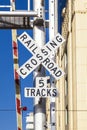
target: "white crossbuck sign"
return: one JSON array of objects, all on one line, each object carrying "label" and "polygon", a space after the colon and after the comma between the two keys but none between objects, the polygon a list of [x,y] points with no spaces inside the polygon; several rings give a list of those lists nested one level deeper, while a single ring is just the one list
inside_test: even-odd
[{"label": "white crossbuck sign", "polygon": [[28,50],[29,51],[34,55],[20,67],[17,71],[20,76],[24,79],[25,78],[34,70],[41,64],[48,70],[53,77],[57,80],[62,76],[64,75],[64,73],[58,66],[51,58],[49,58],[52,53],[54,53],[55,49],[56,51],[58,47],[63,43],[64,43],[65,39],[58,33],[54,38],[54,39],[50,41],[41,48],[40,48],[36,45],[39,45],[25,32],[21,34],[18,38],[18,39]]}]

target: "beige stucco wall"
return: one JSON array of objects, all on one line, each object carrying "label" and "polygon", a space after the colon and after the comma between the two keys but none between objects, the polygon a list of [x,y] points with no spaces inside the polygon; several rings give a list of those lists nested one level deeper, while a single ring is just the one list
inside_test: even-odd
[{"label": "beige stucco wall", "polygon": [[77,82],[77,111],[78,109],[77,114],[77,126],[78,130],[87,130],[87,13],[83,14],[85,13],[76,13],[76,66]]},{"label": "beige stucco wall", "polygon": [[[68,66],[68,102],[69,114],[68,112],[69,123],[67,128],[65,129],[68,130],[87,130],[87,0],[73,0],[73,9],[69,10],[71,6],[71,1],[68,1],[68,5],[69,4],[67,7],[69,11],[68,14],[69,19],[68,20],[68,25],[66,28],[67,22],[66,18],[65,21],[63,24],[63,28],[62,28],[64,36],[65,37],[67,37],[67,48]],[[60,124],[64,125],[63,122]],[[68,38],[67,35],[67,31],[68,33]],[[62,119],[61,117],[60,121]],[[63,92],[62,90],[61,92]],[[62,102],[61,100],[60,102]],[[65,116],[64,118],[66,118]],[[66,108],[66,105],[65,106]]]},{"label": "beige stucco wall", "polygon": [[73,96],[76,95],[76,112],[77,110],[76,114],[77,126],[77,130],[87,130],[87,0],[83,0],[83,1],[80,0],[76,1],[78,0],[75,1],[74,16],[72,26],[72,30],[73,30],[72,34],[73,40],[72,38],[73,42],[73,53],[75,57],[74,58],[76,59],[73,59],[75,64],[74,63],[75,67],[76,74],[75,78],[76,82],[75,81],[76,85],[75,87],[74,85],[74,89],[76,86],[76,94],[75,92]]},{"label": "beige stucco wall", "polygon": [[[72,0],[74,1],[68,0],[68,4],[66,8],[66,11],[64,15],[64,21],[62,27],[62,34],[66,40],[66,50],[64,46],[62,46],[62,52],[60,47],[57,59],[57,62],[61,68],[62,67],[65,71],[67,76],[68,92],[68,93],[66,96],[65,93],[65,80],[64,82],[65,77],[61,79],[61,80],[57,82],[57,87],[59,91],[59,96],[56,101],[56,109],[60,111],[58,111],[56,113],[57,116],[56,121],[57,125],[57,130],[87,130],[87,0]],[[66,125],[66,117],[67,119],[65,112],[66,105],[68,105],[68,125]],[[66,61],[65,61],[66,57],[64,60],[64,53],[66,54],[68,60]],[[65,62],[67,62],[67,71],[66,70],[63,65],[66,64]],[[61,60],[60,56],[61,58],[62,56],[62,62]],[[64,110],[64,112],[63,112],[60,110]],[[67,99],[68,97],[68,101]]]}]

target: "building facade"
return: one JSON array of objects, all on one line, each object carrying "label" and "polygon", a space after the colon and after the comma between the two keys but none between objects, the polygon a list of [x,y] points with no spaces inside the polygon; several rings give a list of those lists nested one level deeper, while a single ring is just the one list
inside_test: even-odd
[{"label": "building facade", "polygon": [[87,130],[87,0],[67,0],[66,5],[62,12],[63,19],[62,28],[62,34],[65,39],[66,39],[66,43],[61,46],[58,51],[57,58],[57,62],[60,67],[65,71],[65,77],[61,78],[57,83],[57,87],[59,91],[59,96],[56,100],[56,129],[59,130]]}]

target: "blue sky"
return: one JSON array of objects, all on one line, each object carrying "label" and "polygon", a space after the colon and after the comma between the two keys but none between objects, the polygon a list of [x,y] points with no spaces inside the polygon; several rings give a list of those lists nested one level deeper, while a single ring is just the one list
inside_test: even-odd
[{"label": "blue sky", "polygon": [[[11,30],[0,30],[0,74],[1,72],[0,77],[0,130],[17,130],[16,119],[15,96],[15,87],[14,80],[13,67],[13,63],[12,46],[12,37]],[[26,114],[32,110],[33,108],[33,103],[30,99],[26,98],[24,98],[24,87],[29,86],[30,88],[33,84],[33,80],[31,83],[32,78],[32,74],[31,74],[24,80],[21,79],[21,91],[22,105],[28,107],[28,110],[29,111],[21,113],[23,114],[23,130],[25,130],[25,121]],[[18,43],[19,47],[19,60],[20,64],[23,64],[30,56],[29,52],[20,44],[22,43]],[[27,8],[27,0],[22,0],[22,3],[24,3],[20,5],[21,1],[19,0],[17,1],[16,2],[16,8],[19,9],[23,9]],[[0,0],[0,5],[5,5],[9,4],[9,0]],[[18,30],[18,34],[20,34],[25,30]],[[31,30],[27,32],[32,36]]]},{"label": "blue sky", "polygon": [[[13,63],[12,46],[12,37],[11,30],[7,30],[3,29],[5,30],[0,30],[0,130],[17,130],[16,120],[15,97],[15,87],[14,80],[13,67]],[[28,111],[22,113],[23,115],[23,130],[25,130],[25,121],[26,114],[33,110],[33,101],[31,99],[27,98],[24,97],[24,88],[27,87],[32,87],[33,85],[33,77],[31,73],[27,78],[23,80],[21,78],[21,94],[22,106],[26,106],[28,107]],[[19,50],[19,64],[21,65],[31,57],[31,54],[26,50],[22,44],[18,42]],[[16,9],[27,9],[27,0],[16,0]],[[10,4],[9,3],[10,0],[0,0],[0,5]],[[29,30],[27,31],[30,36],[32,36],[32,32],[33,31]],[[18,30],[18,35],[19,35],[25,30]],[[46,42],[48,41],[48,37],[47,36]],[[32,6],[31,4],[31,8],[32,10]],[[66,0],[62,1],[64,2]],[[48,34],[48,29],[47,32]],[[21,3],[21,7],[20,5]],[[47,3],[46,5],[48,5]],[[61,24],[61,21],[60,22]]]}]

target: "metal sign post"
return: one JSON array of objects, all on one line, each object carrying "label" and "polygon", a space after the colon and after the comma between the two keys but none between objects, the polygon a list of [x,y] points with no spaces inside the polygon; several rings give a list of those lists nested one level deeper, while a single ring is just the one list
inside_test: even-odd
[{"label": "metal sign post", "polygon": [[[45,41],[45,33],[44,18],[44,12],[45,14],[44,5],[44,0],[34,0],[34,10],[37,11],[38,11],[39,17],[34,19],[34,30],[33,28],[34,40],[38,43],[39,43],[38,45],[40,48],[44,45]],[[46,116],[45,103],[45,99],[36,97],[34,101],[34,129],[37,130],[46,130],[44,126],[46,123]],[[37,75],[38,76],[45,76],[45,70],[41,65],[34,71],[33,75],[34,73],[34,86],[35,84]]]},{"label": "metal sign post", "polygon": [[[58,5],[57,0],[49,0],[49,39],[52,39],[58,32],[58,11],[57,13],[58,7],[57,9]],[[50,120],[51,126],[51,130],[56,130],[56,117],[55,104],[56,106],[55,101],[55,97],[51,97],[50,104],[50,118],[51,116]],[[56,86],[56,81],[51,75],[50,79],[51,83],[51,88],[55,88]],[[56,59],[56,53],[53,53],[53,55],[51,55],[52,60],[55,61]]]},{"label": "metal sign post", "polygon": [[[13,56],[14,64],[13,62],[14,66],[14,74],[15,88],[15,97],[16,111],[17,125],[17,130],[22,130],[22,115],[21,104],[21,100],[20,85],[20,78],[17,72],[16,72],[19,67],[18,60],[19,56],[18,58],[18,50],[17,37],[16,39],[17,34],[17,30],[16,29],[12,29],[12,44],[13,52]],[[14,0],[10,0],[11,6],[13,8],[10,8],[12,12],[12,9],[14,12],[15,8],[15,1]]]}]

